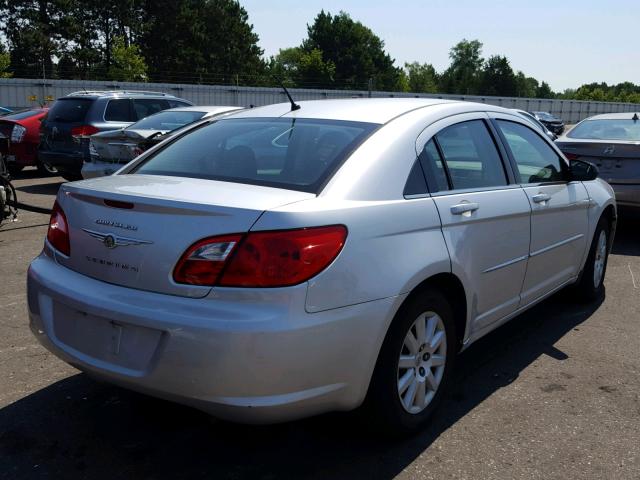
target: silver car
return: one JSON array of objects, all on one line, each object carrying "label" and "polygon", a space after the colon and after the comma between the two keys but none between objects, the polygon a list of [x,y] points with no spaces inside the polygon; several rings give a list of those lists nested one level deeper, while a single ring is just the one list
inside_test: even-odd
[{"label": "silver car", "polygon": [[568,159],[586,161],[596,165],[599,171],[599,176],[611,184],[614,189],[618,205],[626,207],[640,208],[640,117],[638,113],[613,113],[593,116],[586,119],[577,124],[574,128],[558,139],[558,146]]},{"label": "silver car", "polygon": [[405,432],[415,430],[427,422],[451,381],[457,352],[568,284],[587,300],[602,294],[608,254],[616,226],[616,207],[612,191],[589,164],[569,164],[555,145],[523,118],[509,110],[487,105],[429,99],[346,99],[281,104],[247,110],[200,127],[148,151],[114,175],[61,185],[43,251],[28,270],[28,305],[32,332],[45,347],[73,366],[115,384],[193,406],[220,417],[241,422],[276,422],[362,406],[382,429]]},{"label": "silver car", "polygon": [[89,148],[89,157],[84,161],[81,173],[84,179],[110,175],[144,151],[153,146],[169,138],[183,128],[198,121],[222,115],[242,109],[242,107],[228,106],[185,106],[162,111],[145,118],[125,128],[95,134],[90,137]]}]

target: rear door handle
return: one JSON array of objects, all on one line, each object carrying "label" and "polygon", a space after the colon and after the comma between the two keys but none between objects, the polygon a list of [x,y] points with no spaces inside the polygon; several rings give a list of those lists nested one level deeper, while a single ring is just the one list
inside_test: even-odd
[{"label": "rear door handle", "polygon": [[451,213],[455,215],[461,215],[466,213],[470,213],[479,209],[479,203],[462,203],[455,205],[451,206]]},{"label": "rear door handle", "polygon": [[533,202],[537,203],[541,203],[549,201],[551,197],[547,194],[542,193],[532,196],[532,198]]}]

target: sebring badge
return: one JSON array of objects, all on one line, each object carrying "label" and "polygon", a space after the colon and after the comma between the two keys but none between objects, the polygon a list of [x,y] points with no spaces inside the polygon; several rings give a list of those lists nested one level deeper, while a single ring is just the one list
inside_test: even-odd
[{"label": "sebring badge", "polygon": [[150,241],[136,239],[128,237],[119,236],[111,234],[106,234],[99,232],[87,229],[82,229],[92,237],[103,243],[105,247],[111,249],[115,248],[119,246],[127,246],[149,244],[154,243]]}]

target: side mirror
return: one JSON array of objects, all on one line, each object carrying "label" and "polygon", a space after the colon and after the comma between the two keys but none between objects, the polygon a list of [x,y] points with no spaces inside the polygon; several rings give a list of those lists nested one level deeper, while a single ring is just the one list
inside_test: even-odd
[{"label": "side mirror", "polygon": [[571,180],[576,181],[588,181],[595,180],[598,176],[599,172],[596,166],[588,162],[580,160],[571,160],[570,163]]}]

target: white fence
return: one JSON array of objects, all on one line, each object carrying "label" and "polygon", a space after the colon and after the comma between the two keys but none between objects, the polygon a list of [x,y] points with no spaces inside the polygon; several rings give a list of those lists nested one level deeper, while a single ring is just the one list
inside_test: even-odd
[{"label": "white fence", "polygon": [[[282,89],[275,87],[250,87],[219,85],[202,85],[184,84],[67,80],[16,79],[0,79],[0,106],[17,107],[37,106],[41,103],[49,102],[75,91],[88,90],[110,90],[121,89],[162,91],[187,99],[195,104],[206,105],[218,105],[259,106],[287,101]],[[439,94],[415,94],[409,93],[355,90],[290,89],[292,96],[297,100],[307,100],[333,98],[370,97],[417,97],[451,99],[478,102],[530,111],[547,111],[561,118],[567,123],[575,123],[587,117],[602,113],[640,111],[640,104],[586,101],[506,97],[478,96]]]}]

